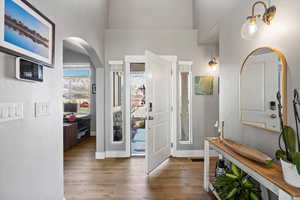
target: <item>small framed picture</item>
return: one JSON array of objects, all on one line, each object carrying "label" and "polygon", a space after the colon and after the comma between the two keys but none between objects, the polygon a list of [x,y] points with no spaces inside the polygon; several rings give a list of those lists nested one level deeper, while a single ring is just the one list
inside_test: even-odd
[{"label": "small framed picture", "polygon": [[28,1],[24,0],[0,0],[0,50],[7,53],[17,56],[22,57],[41,64],[45,66],[52,67],[54,66],[54,58],[55,36],[55,24],[51,21],[39,11],[31,5]]},{"label": "small framed picture", "polygon": [[213,95],[213,87],[214,77],[212,76],[195,76],[194,81],[194,85],[195,95]]},{"label": "small framed picture", "polygon": [[96,94],[96,84],[92,84],[92,94]]}]

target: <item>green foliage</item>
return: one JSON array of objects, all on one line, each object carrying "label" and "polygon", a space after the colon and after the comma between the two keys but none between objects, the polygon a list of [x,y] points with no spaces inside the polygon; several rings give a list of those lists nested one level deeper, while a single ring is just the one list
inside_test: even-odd
[{"label": "green foliage", "polygon": [[296,154],[295,152],[294,158],[294,162],[295,162],[298,173],[300,176],[300,154],[298,151]]},{"label": "green foliage", "polygon": [[291,153],[295,153],[296,151],[296,135],[294,129],[288,126],[284,126],[283,131],[283,139],[289,152]]},{"label": "green foliage", "polygon": [[232,164],[231,166],[231,170],[221,176],[218,176],[216,180],[213,184],[217,192],[222,200],[260,200],[261,198],[259,189],[242,170],[237,167],[236,165]]},{"label": "green foliage", "polygon": [[138,123],[138,127],[141,128],[145,128],[145,121],[141,121]]},{"label": "green foliage", "polygon": [[270,160],[265,163],[265,167],[268,168],[272,166],[273,164],[273,160]]},{"label": "green foliage", "polygon": [[286,152],[282,150],[277,150],[275,154],[277,160],[284,159],[286,158]]},{"label": "green foliage", "polygon": [[285,148],[285,150],[277,150],[275,154],[276,155],[276,159],[282,159],[291,163],[295,164],[297,168],[298,173],[300,176],[300,152],[296,152],[296,134],[293,128],[292,128],[288,126],[284,126],[281,135],[282,133],[282,138],[284,142]]}]

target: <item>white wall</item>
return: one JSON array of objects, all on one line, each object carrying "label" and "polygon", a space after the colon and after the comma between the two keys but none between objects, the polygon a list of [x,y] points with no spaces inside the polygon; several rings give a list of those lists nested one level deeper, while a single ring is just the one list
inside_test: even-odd
[{"label": "white wall", "polygon": [[[106,30],[106,61],[113,60],[123,60],[125,55],[143,55],[146,49],[150,50],[158,54],[165,55],[177,55],[179,60],[190,60],[194,62],[193,69],[192,67],[193,76],[200,75],[208,75],[209,72],[207,63],[211,54],[211,47],[207,46],[197,46],[197,30],[191,30],[166,31],[162,30],[158,31],[149,30],[145,31],[141,30],[137,31],[133,30]],[[214,136],[215,132],[213,125],[218,118],[218,105],[217,82],[215,80],[215,92],[213,96],[197,96],[193,95],[193,138],[194,144],[190,145],[180,145],[178,148],[182,150],[188,149],[195,150],[203,149],[204,138],[207,136]],[[125,145],[110,145],[111,138],[110,131],[111,124],[110,119],[110,109],[111,105],[107,104],[106,117],[107,121],[105,122],[107,135],[106,140],[106,146],[107,150],[125,150]],[[106,102],[111,102],[110,98],[109,79],[106,80]],[[107,71],[106,76],[108,77],[109,70],[107,65]]]},{"label": "white wall", "polygon": [[[64,195],[63,192],[63,133],[62,88],[62,40],[68,37],[73,36],[81,37],[91,44],[102,58],[104,53],[104,33],[106,18],[106,0],[89,0],[89,3],[79,0],[73,0],[71,5],[68,0],[55,0],[49,1],[31,0],[32,3],[46,15],[56,23],[56,49],[55,69],[45,68],[45,83],[34,84],[18,81],[14,78],[15,57],[0,53],[0,102],[24,102],[24,120],[0,123],[0,199],[11,200],[62,200]],[[46,117],[34,118],[34,102],[40,102],[51,101],[51,115]],[[88,9],[89,16],[86,14]]]},{"label": "white wall", "polygon": [[242,2],[240,5],[231,15],[226,17],[222,22],[220,39],[221,79],[220,110],[220,119],[225,121],[225,136],[242,142],[251,146],[273,157],[276,149],[278,149],[278,140],[279,134],[277,134],[259,129],[240,125],[239,118],[239,72],[243,61],[246,57],[253,49],[264,46],[270,46],[279,49],[286,57],[288,64],[288,72],[289,124],[294,127],[293,112],[291,101],[292,97],[292,91],[295,87],[299,89],[300,81],[299,77],[300,73],[299,63],[300,39],[300,27],[299,22],[300,14],[298,10],[300,6],[300,1],[296,0],[274,0],[271,2],[277,6],[277,14],[270,27],[263,31],[255,40],[249,41],[241,39],[240,32],[241,27],[249,13],[250,15],[251,6],[254,0]]},{"label": "white wall", "polygon": [[109,29],[147,29],[166,30],[170,29],[174,30],[181,29],[193,29],[193,0],[109,0]]},{"label": "white wall", "polygon": [[219,24],[222,19],[227,15],[231,15],[231,13],[240,0],[228,0],[224,1],[216,0],[195,0],[194,9],[195,14],[194,15],[194,20],[195,28],[198,29],[198,42],[201,43],[218,43],[219,31]]}]

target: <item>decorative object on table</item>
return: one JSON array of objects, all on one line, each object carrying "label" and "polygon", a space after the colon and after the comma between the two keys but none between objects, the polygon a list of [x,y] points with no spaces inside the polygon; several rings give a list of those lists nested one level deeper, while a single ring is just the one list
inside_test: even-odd
[{"label": "decorative object on table", "polygon": [[213,185],[221,199],[227,200],[228,199],[249,200],[249,199],[253,200],[257,200],[261,199],[261,192],[258,187],[251,179],[251,178],[235,165],[233,163],[230,170],[229,170],[223,175],[216,177],[216,181],[213,184]]},{"label": "decorative object on table", "polygon": [[214,77],[212,76],[195,76],[194,81],[194,85],[195,95],[213,95],[213,85]]},{"label": "decorative object on table", "polygon": [[[299,133],[297,132],[297,136],[293,128],[286,125],[283,125],[282,118],[281,110],[282,105],[281,104],[281,95],[279,91],[277,95],[279,115],[281,122],[282,130],[279,139],[279,147],[280,149],[276,151],[276,158],[281,161],[284,179],[287,183],[295,187],[300,188],[300,155],[299,148],[300,150],[300,145],[299,142],[297,147],[297,141],[296,137],[298,137],[298,142],[299,140]],[[297,106],[299,102],[299,96],[297,90],[295,90],[294,93],[294,110],[297,130],[298,132],[298,127],[299,119]],[[284,147],[282,147],[282,139],[284,143]],[[297,151],[298,148],[298,153]]]},{"label": "decorative object on table", "polygon": [[2,14],[0,18],[0,50],[13,55],[23,57],[32,61],[40,63],[46,66],[53,67],[54,63],[55,32],[55,24],[51,21],[39,11],[31,5],[28,1],[24,0],[0,0],[0,4],[1,8],[4,8]]},{"label": "decorative object on table", "polygon": [[222,120],[221,125],[220,127],[219,121],[215,121],[217,122],[214,124],[215,129],[216,127],[219,134],[220,134],[219,137],[222,142],[224,138],[224,130],[225,122],[223,121]]},{"label": "decorative object on table", "polygon": [[246,145],[241,144],[235,141],[227,139],[223,139],[223,143],[230,148],[235,152],[251,160],[262,164],[266,166],[266,167],[270,167],[272,165],[273,161],[270,157]]},{"label": "decorative object on table", "polygon": [[225,163],[225,160],[221,158],[221,159],[218,160],[216,164],[215,177],[221,176],[225,174],[228,169]]},{"label": "decorative object on table", "polygon": [[[254,3],[252,7],[252,15],[247,17],[247,21],[243,24],[241,31],[241,35],[243,39],[250,40],[254,38],[256,38],[255,37],[259,31],[259,30],[264,24],[269,25],[274,18],[276,14],[276,8],[277,7],[273,6],[268,7],[266,3],[262,1],[258,1]],[[261,5],[264,7],[264,11],[263,15],[257,14],[256,16],[255,11],[255,9],[257,5]]]},{"label": "decorative object on table", "polygon": [[96,84],[92,84],[92,94],[96,94]]}]

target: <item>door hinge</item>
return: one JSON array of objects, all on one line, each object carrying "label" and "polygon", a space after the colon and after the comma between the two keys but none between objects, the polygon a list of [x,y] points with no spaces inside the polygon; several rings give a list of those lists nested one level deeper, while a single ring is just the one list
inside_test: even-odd
[{"label": "door hinge", "polygon": [[171,68],[171,77],[173,74],[173,70]]},{"label": "door hinge", "polygon": [[174,145],[174,144],[172,142],[170,145],[172,149]]},{"label": "door hinge", "polygon": [[171,112],[173,112],[174,108],[173,110],[173,106],[171,106]]}]

